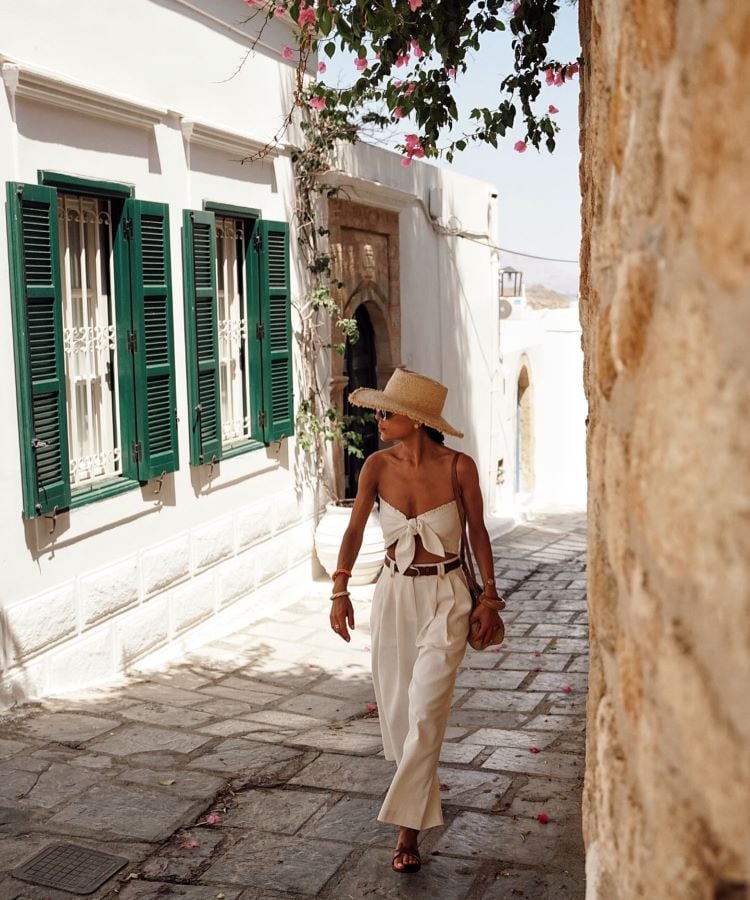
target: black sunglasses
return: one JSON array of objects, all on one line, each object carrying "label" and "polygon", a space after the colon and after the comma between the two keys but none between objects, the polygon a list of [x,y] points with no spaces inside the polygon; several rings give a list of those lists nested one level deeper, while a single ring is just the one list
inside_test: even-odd
[{"label": "black sunglasses", "polygon": [[394,414],[394,413],[388,410],[378,409],[375,414],[383,421],[387,421],[388,418]]}]

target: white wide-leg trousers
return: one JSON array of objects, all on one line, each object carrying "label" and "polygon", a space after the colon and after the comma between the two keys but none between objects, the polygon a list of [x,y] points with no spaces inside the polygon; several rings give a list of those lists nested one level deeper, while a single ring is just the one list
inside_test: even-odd
[{"label": "white wide-leg trousers", "polygon": [[421,830],[443,824],[437,764],[449,714],[456,673],[465,651],[471,600],[460,568],[443,575],[408,577],[384,567],[376,587],[371,610],[372,670],[385,756],[397,762],[397,770],[378,817],[379,821]]}]

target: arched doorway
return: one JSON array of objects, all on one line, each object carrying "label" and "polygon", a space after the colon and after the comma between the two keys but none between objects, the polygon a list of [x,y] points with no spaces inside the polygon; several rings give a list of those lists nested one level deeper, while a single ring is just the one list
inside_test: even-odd
[{"label": "arched doorway", "polygon": [[516,494],[532,495],[534,486],[534,461],[532,391],[527,365],[523,365],[519,373],[517,383],[515,445],[515,472],[514,485]]},{"label": "arched doorway", "polygon": [[[364,304],[360,304],[354,314],[359,330],[359,340],[355,343],[347,342],[345,357],[345,374],[348,378],[347,393],[359,387],[377,387],[377,366],[375,333],[370,316]],[[364,455],[362,459],[347,452],[344,459],[345,481],[345,496],[350,499],[356,495],[359,474],[365,458],[378,449],[378,435],[377,424],[373,421],[364,423],[363,428],[363,443],[362,448]],[[356,414],[360,415],[367,411],[357,407],[352,407],[346,398],[344,406],[344,415]]]}]

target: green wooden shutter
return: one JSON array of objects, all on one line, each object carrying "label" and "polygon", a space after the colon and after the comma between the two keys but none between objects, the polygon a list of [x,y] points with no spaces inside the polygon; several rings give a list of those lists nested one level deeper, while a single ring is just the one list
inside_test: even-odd
[{"label": "green wooden shutter", "polygon": [[165,204],[129,199],[125,205],[126,224],[130,235],[132,321],[134,337],[134,360],[137,448],[129,447],[131,463],[136,465],[137,479],[144,481],[178,469],[173,329],[168,208]]},{"label": "green wooden shutter", "polygon": [[42,186],[7,183],[7,204],[13,311],[17,401],[22,469],[24,514],[29,518],[70,506],[70,486],[62,321],[62,306],[57,217],[57,190]]},{"label": "green wooden shutter", "polygon": [[221,458],[221,428],[216,276],[216,244],[215,217],[213,212],[193,211],[185,210],[183,216],[183,257],[185,292],[185,321],[190,419],[190,463],[195,466]]},{"label": "green wooden shutter", "polygon": [[261,250],[260,255],[260,310],[263,329],[262,354],[264,410],[266,414],[265,425],[265,439],[267,443],[291,435],[294,431],[292,365],[291,299],[289,269],[289,232],[287,223],[261,220],[260,225]]}]

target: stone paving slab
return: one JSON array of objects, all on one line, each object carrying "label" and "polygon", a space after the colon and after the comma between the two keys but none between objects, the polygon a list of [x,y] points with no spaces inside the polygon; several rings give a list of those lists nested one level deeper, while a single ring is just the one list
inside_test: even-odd
[{"label": "stone paving slab", "polygon": [[302,837],[292,837],[248,830],[245,835],[203,873],[200,879],[202,883],[225,883],[294,892],[303,895],[315,896],[334,875],[353,849],[347,844]]},{"label": "stone paving slab", "polygon": [[[588,630],[585,595],[585,520],[580,514],[541,515],[494,541],[496,577],[508,594],[506,643],[485,652],[467,651],[460,670],[439,768],[445,825],[419,835],[424,864],[419,876],[403,877],[389,869],[395,830],[376,818],[396,765],[384,759],[370,675],[369,603],[372,585],[353,589],[357,630],[346,646],[328,628],[328,583],[310,583],[290,607],[195,651],[175,665],[156,672],[138,672],[124,685],[46,701],[0,718],[0,900],[68,900],[71,895],[17,882],[7,872],[50,842],[64,839],[121,853],[130,860],[125,870],[93,894],[91,900],[160,900],[165,896],[198,900],[299,900],[310,895],[324,898],[512,898],[584,900],[580,802],[583,772]],[[542,810],[551,818],[546,826],[536,820]]]},{"label": "stone paving slab", "polygon": [[49,821],[52,828],[59,830],[69,829],[71,834],[103,832],[145,841],[158,841],[168,837],[184,822],[190,811],[199,812],[200,803],[169,796],[165,792],[147,789],[139,786],[105,784],[96,785],[78,799],[64,805]]}]

